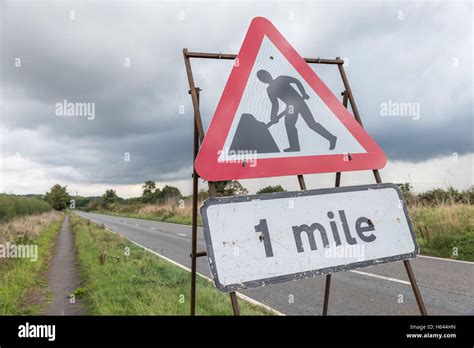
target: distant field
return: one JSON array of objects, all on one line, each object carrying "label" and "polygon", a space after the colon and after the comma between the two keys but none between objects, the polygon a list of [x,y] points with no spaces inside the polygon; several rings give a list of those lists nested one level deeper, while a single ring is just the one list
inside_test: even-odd
[{"label": "distant field", "polygon": [[13,218],[23,216],[34,214],[38,214],[46,212],[51,211],[52,207],[46,202],[37,198],[3,194],[0,194],[0,223],[12,220]]},{"label": "distant field", "polygon": [[[409,214],[412,220],[422,254],[426,255],[470,261],[474,261],[474,206],[469,204],[445,202],[433,205],[429,205],[417,203],[409,204]],[[122,206],[114,211],[103,210],[99,212],[111,215],[191,225],[191,204],[187,203],[181,208],[173,204]],[[200,214],[197,222],[201,224]]]},{"label": "distant field", "polygon": [[[109,231],[74,214],[71,214],[71,222],[74,233],[81,280],[84,286],[79,291],[83,295],[91,315],[189,315],[189,297],[190,273],[137,246],[126,239]],[[216,290],[210,282],[198,277],[197,282],[197,302],[196,314],[201,315],[232,315],[229,296]],[[241,315],[267,315],[272,314],[260,307],[252,305],[244,301],[240,301]]]}]

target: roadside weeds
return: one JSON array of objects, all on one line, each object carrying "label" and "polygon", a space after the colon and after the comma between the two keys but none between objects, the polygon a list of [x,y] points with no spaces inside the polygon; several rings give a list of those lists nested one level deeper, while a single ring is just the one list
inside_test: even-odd
[{"label": "roadside weeds", "polygon": [[[71,221],[76,241],[76,249],[80,270],[80,274],[84,289],[84,298],[92,315],[189,315],[189,296],[190,276],[188,272],[164,260],[136,245],[130,241],[76,215],[71,215]],[[207,280],[197,277],[197,303],[196,314],[201,315],[232,315],[232,311],[229,296],[216,290]],[[240,301],[241,315],[273,315],[270,311],[256,305]]]},{"label": "roadside weeds", "polygon": [[12,239],[11,243],[19,243],[37,245],[38,255],[37,260],[33,262],[29,259],[25,258],[7,259],[0,259],[0,315],[37,315],[41,313],[48,304],[51,299],[51,295],[47,287],[47,275],[49,268],[52,253],[59,230],[64,216],[58,213],[47,213],[48,217],[44,214],[19,218],[16,224],[27,226],[20,220],[25,219],[30,223],[35,224],[35,233],[26,239],[20,235],[18,239]]}]

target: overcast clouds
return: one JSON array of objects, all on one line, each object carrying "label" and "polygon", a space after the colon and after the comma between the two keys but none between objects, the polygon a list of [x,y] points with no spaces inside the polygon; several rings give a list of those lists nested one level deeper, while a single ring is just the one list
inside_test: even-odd
[{"label": "overcast clouds", "polygon": [[[303,56],[348,58],[347,73],[365,126],[387,154],[390,165],[381,172],[389,181],[413,181],[418,189],[450,185],[462,188],[472,185],[473,138],[472,29],[472,3],[390,2],[266,2],[256,5],[249,2],[234,2],[223,4],[208,2],[173,3],[125,2],[24,3],[2,2],[1,63],[2,106],[0,123],[2,166],[0,192],[43,193],[52,183],[59,182],[83,194],[101,194],[105,188],[112,187],[125,196],[139,193],[139,184],[148,179],[176,184],[188,194],[191,169],[192,137],[192,112],[182,56],[182,48],[198,51],[237,53],[252,17],[259,16],[268,17]],[[209,123],[231,68],[232,62],[193,60],[196,83],[202,88],[202,107],[205,126]],[[97,113],[92,121],[82,117],[59,117],[55,115],[55,104],[64,100],[75,102],[94,102]],[[420,103],[420,117],[385,117],[380,114],[380,105],[388,101]],[[343,90],[336,68],[316,66],[315,70],[337,96]],[[272,180],[294,189],[294,178],[281,178]],[[315,183],[331,185],[329,176],[310,178]],[[254,190],[268,182],[252,180],[245,184]],[[130,154],[130,161],[124,161],[125,152]],[[126,59],[130,59],[130,67],[123,66]]]}]

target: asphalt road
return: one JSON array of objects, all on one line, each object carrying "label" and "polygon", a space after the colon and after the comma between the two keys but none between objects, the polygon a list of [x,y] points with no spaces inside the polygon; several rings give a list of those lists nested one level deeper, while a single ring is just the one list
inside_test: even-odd
[{"label": "asphalt road", "polygon": [[[332,275],[329,315],[418,315],[419,311],[402,261],[352,271],[336,273]],[[440,315],[456,315],[463,314],[474,315],[474,263],[470,262],[454,261],[420,256],[411,261],[428,313]],[[81,212],[76,213],[94,222],[99,223],[127,238],[185,266],[190,268],[191,226]],[[270,285],[260,288],[241,291],[246,295],[287,315],[321,315],[322,312],[325,276],[317,277],[294,282]],[[207,257],[198,258],[197,271],[203,275],[210,276]],[[205,250],[201,227],[198,231],[198,251]]]}]

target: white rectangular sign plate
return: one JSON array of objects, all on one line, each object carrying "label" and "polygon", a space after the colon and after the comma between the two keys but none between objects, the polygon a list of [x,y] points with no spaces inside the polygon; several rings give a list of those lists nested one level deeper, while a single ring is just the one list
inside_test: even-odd
[{"label": "white rectangular sign plate", "polygon": [[394,183],[369,185],[233,197],[211,198],[205,201],[201,210],[207,253],[215,286],[222,291],[232,291],[275,283],[295,280],[415,257],[418,253],[418,246],[401,192]]}]

